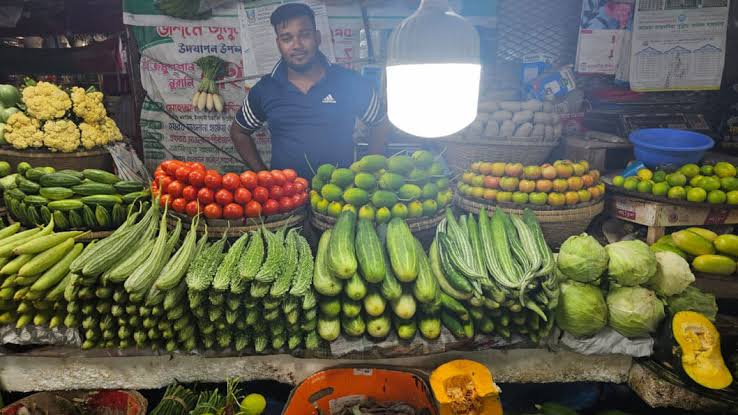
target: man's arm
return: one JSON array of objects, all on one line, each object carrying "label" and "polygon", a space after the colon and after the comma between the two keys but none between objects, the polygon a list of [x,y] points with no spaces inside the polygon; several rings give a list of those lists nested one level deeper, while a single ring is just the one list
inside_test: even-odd
[{"label": "man's arm", "polygon": [[237,151],[241,157],[248,165],[252,170],[257,171],[266,170],[267,168],[260,156],[256,146],[254,140],[249,132],[241,127],[235,120],[230,127],[230,137]]},{"label": "man's arm", "polygon": [[370,130],[368,138],[368,154],[384,154],[386,146],[386,142],[390,129],[390,124],[386,116],[384,119],[377,124],[370,127]]}]

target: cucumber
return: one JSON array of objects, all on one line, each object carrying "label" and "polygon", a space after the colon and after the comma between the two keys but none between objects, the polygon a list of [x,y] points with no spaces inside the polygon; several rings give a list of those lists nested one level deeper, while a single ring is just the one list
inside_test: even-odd
[{"label": "cucumber", "polygon": [[51,210],[58,210],[68,212],[77,209],[81,209],[84,205],[82,201],[78,199],[68,199],[64,200],[61,200],[49,202],[47,205]]},{"label": "cucumber", "polygon": [[116,195],[94,195],[90,196],[86,196],[81,198],[82,202],[87,205],[91,205],[95,206],[97,205],[101,205],[107,208],[111,208],[117,203],[122,205],[123,202],[120,196]]},{"label": "cucumber", "polygon": [[397,218],[393,218],[389,223],[387,230],[386,245],[390,260],[391,265],[397,278],[402,282],[412,282],[417,278],[418,272],[418,262],[416,252],[415,240],[407,224],[403,219]]},{"label": "cucumber", "polygon": [[126,181],[120,180],[122,181],[117,182],[113,185],[116,191],[120,194],[127,194],[144,190],[145,186],[143,183],[135,181]]},{"label": "cucumber", "polygon": [[80,184],[70,188],[77,194],[81,196],[106,195],[113,195],[117,193],[116,189],[112,185],[101,183],[92,182]]},{"label": "cucumber", "polygon": [[65,169],[57,171],[57,173],[61,173],[75,177],[81,180],[85,179],[84,178],[84,176],[81,172],[74,170],[68,169]]},{"label": "cucumber", "polygon": [[467,333],[465,329],[463,324],[454,316],[446,311],[441,311],[441,320],[443,324],[454,336],[459,339],[464,339],[468,338]]},{"label": "cucumber", "polygon": [[413,286],[413,296],[421,303],[432,303],[437,297],[439,292],[438,283],[432,272],[429,261],[420,242],[414,238],[418,265],[418,274]]},{"label": "cucumber", "polygon": [[23,200],[23,202],[27,205],[36,206],[40,206],[45,205],[50,201],[47,198],[39,195],[27,195]]},{"label": "cucumber", "polygon": [[128,193],[121,197],[123,203],[127,204],[131,204],[135,202],[140,199],[147,198],[151,197],[151,192],[148,188],[146,190]]},{"label": "cucumber", "polygon": [[37,183],[29,180],[20,175],[16,176],[16,184],[18,185],[18,189],[22,191],[27,194],[37,194],[40,190],[41,186]]},{"label": "cucumber", "polygon": [[367,286],[357,272],[350,280],[348,280],[344,288],[344,290],[348,298],[355,301],[358,301],[364,298],[367,292]]},{"label": "cucumber", "polygon": [[70,189],[63,187],[44,187],[39,190],[40,195],[50,200],[55,201],[67,199],[74,195],[74,191]]},{"label": "cucumber", "polygon": [[328,269],[327,259],[330,240],[332,236],[333,229],[327,229],[322,235],[319,241],[318,248],[316,255],[313,276],[313,286],[318,293],[325,296],[337,296],[342,290],[343,286],[343,282],[332,275]]},{"label": "cucumber", "polygon": [[355,231],[356,215],[350,211],[344,211],[340,215],[333,229],[332,230],[327,252],[327,263],[329,271],[335,276],[342,279],[349,279],[353,277],[358,267],[354,245],[355,239]]},{"label": "cucumber", "polygon": [[381,242],[375,230],[373,221],[366,219],[360,219],[357,228],[355,247],[356,255],[361,274],[369,283],[379,283],[383,281],[386,273]]},{"label": "cucumber", "polygon": [[81,183],[81,179],[72,175],[61,173],[53,173],[51,174],[46,174],[40,178],[39,183],[44,187],[70,187],[78,185]]},{"label": "cucumber", "polygon": [[82,172],[85,178],[100,183],[108,184],[112,185],[117,183],[122,180],[117,176],[109,172],[103,170],[95,169],[84,169]]},{"label": "cucumber", "polygon": [[467,300],[472,297],[471,287],[465,279],[462,280],[467,283],[468,291],[461,291],[452,286],[445,275],[441,261],[438,241],[434,238],[429,251],[429,259],[432,272],[435,277],[442,292],[447,294],[457,300]]}]

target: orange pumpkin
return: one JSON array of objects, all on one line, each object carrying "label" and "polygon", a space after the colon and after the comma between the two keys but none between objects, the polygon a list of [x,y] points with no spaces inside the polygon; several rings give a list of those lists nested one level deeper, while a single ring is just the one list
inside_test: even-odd
[{"label": "orange pumpkin", "polygon": [[441,415],[502,415],[502,408],[499,397],[501,391],[495,383],[489,370],[482,364],[469,360],[455,360],[440,366],[433,371],[430,378],[431,387],[435,398],[439,405]]}]

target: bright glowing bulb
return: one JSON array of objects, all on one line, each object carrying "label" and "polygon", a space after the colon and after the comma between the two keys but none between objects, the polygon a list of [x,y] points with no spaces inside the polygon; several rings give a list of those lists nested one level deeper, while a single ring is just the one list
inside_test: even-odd
[{"label": "bright glowing bulb", "polygon": [[387,67],[387,96],[389,120],[398,128],[412,135],[427,138],[436,138],[454,134],[469,125],[476,117],[480,83],[481,65],[469,63],[433,63],[431,64],[402,64]]}]

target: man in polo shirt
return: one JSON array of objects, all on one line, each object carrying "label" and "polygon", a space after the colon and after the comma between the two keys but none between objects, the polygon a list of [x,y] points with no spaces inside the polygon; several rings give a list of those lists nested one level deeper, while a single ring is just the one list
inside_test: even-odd
[{"label": "man in polo shirt", "polygon": [[239,154],[252,169],[263,170],[267,167],[259,155],[251,134],[267,121],[272,143],[271,169],[294,168],[301,177],[313,177],[307,162],[314,168],[324,163],[348,167],[353,161],[353,133],[357,117],[370,128],[369,153],[382,153],[387,124],[383,103],[367,81],[355,72],[330,63],[319,50],[321,36],[316,26],[314,13],[309,6],[298,3],[288,3],[277,8],[270,17],[276,33],[276,41],[281,57],[271,73],[265,76],[251,88],[231,126],[230,135]]}]

